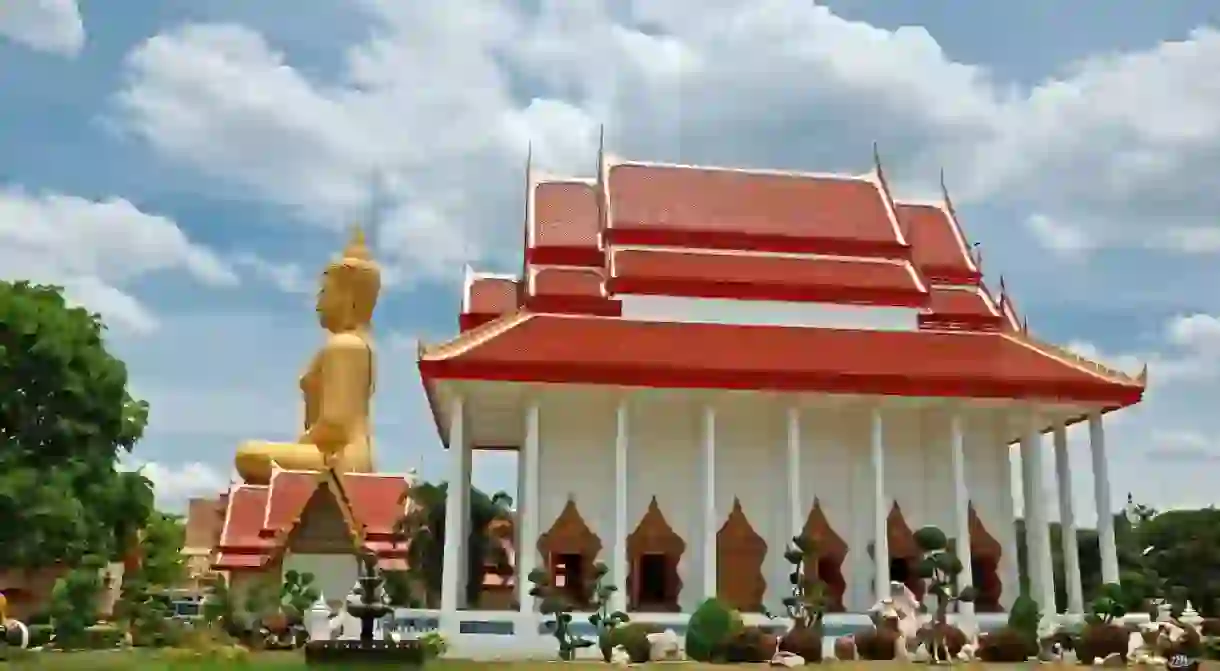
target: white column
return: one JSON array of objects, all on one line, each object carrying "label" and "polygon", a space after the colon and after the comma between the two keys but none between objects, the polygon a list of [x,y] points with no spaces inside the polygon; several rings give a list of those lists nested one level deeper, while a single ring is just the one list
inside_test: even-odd
[{"label": "white column", "polygon": [[1027,424],[1021,443],[1021,453],[1024,501],[1024,513],[1027,553],[1027,570],[1030,578],[1031,594],[1044,614],[1056,613],[1053,568],[1044,487],[1041,436],[1037,413],[1030,412],[1027,420]]},{"label": "white column", "polygon": [[[463,397],[457,394],[451,402],[448,438],[450,466],[447,490],[441,599],[442,613],[454,613],[465,605],[465,586],[463,582],[468,521],[464,513],[468,509],[465,500],[468,495],[468,487],[465,480],[471,455],[465,432],[465,410]],[[455,632],[458,626],[453,622],[452,628]]]},{"label": "white column", "polygon": [[1094,482],[1095,505],[1098,517],[1097,525],[1101,557],[1101,570],[1103,583],[1119,583],[1119,575],[1113,515],[1111,507],[1111,496],[1103,426],[1100,411],[1089,415],[1088,421]]},{"label": "white column", "polygon": [[718,520],[715,502],[716,452],[715,448],[716,436],[716,412],[713,406],[707,405],[703,407],[702,426],[702,459],[704,468],[703,479],[703,568],[702,574],[704,598],[716,597],[717,589],[717,548],[716,537],[718,529]]},{"label": "white column", "polygon": [[540,405],[538,399],[530,398],[525,409],[524,425],[525,433],[520,458],[524,463],[522,470],[524,477],[518,522],[521,528],[521,543],[516,549],[516,556],[523,579],[517,587],[519,611],[523,614],[534,613],[536,600],[527,594],[533,585],[528,581],[528,574],[540,565],[537,545],[539,534],[540,484]]},{"label": "white column", "polygon": [[618,588],[612,599],[612,609],[626,612],[628,606],[627,581],[630,570],[626,544],[629,533],[628,524],[628,483],[627,479],[629,436],[629,400],[622,396],[617,402],[615,452],[615,492],[613,562],[610,575]]},{"label": "white column", "polygon": [[884,436],[884,425],[882,411],[879,406],[874,406],[871,411],[871,461],[873,480],[873,507],[874,591],[876,600],[888,596],[890,589],[888,531],[889,498],[885,489]]},{"label": "white column", "polygon": [[804,519],[802,508],[800,454],[801,435],[800,414],[800,407],[792,406],[787,409],[787,428],[786,457],[788,514],[792,537],[799,537],[803,531]]},{"label": "white column", "polygon": [[[964,421],[960,410],[954,409],[950,418],[951,463],[954,486],[954,513],[956,548],[955,553],[962,564],[963,570],[957,577],[957,590],[961,591],[973,585],[972,564],[972,552],[969,521],[969,512],[970,498],[965,470],[964,444],[965,440]],[[974,618],[974,603],[960,602],[959,613],[966,618]]]},{"label": "white column", "polygon": [[1083,614],[1084,610],[1082,584],[1073,498],[1066,429],[1062,423],[1057,423],[1053,431],[1057,487],[1061,528],[1061,538],[1064,562],[1064,574],[1066,582],[1067,604],[1067,612],[1071,614]]}]

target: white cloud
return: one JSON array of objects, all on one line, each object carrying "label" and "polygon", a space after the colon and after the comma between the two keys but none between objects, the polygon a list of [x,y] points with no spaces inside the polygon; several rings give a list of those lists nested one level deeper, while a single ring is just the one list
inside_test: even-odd
[{"label": "white cloud", "polygon": [[14,0],[0,4],[0,35],[39,51],[73,57],[79,54],[84,45],[86,35],[77,0]]},{"label": "white cloud", "polygon": [[123,466],[131,470],[139,470],[153,483],[159,509],[170,512],[185,512],[187,503],[192,497],[213,497],[225,489],[232,479],[212,465],[198,462],[171,464],[155,462],[141,462],[132,460]]},{"label": "white cloud", "polygon": [[146,333],[156,327],[157,319],[146,306],[123,287],[144,276],[163,271],[180,270],[209,285],[228,285],[237,282],[231,270],[209,249],[191,241],[172,219],[139,211],[132,203],[118,198],[96,201],[59,194],[30,194],[19,189],[0,187],[0,276],[64,285],[70,298],[102,314],[116,326]]},{"label": "white cloud", "polygon": [[[357,6],[374,21],[367,40],[350,46],[342,74],[330,81],[298,68],[260,34],[237,24],[186,25],[155,36],[131,52],[116,111],[122,127],[161,155],[289,210],[308,225],[335,229],[373,208],[379,211],[378,247],[391,261],[386,275],[408,279],[453,275],[467,259],[511,268],[519,250],[523,159],[530,142],[539,168],[591,172],[598,124],[606,122],[614,151],[637,158],[829,170],[865,170],[870,142],[879,140],[890,179],[904,192],[925,191],[944,165],[958,205],[983,204],[1015,214],[1047,248],[1069,258],[1111,246],[1215,253],[1220,234],[1214,215],[1220,207],[1211,177],[1220,171],[1220,89],[1199,85],[1220,70],[1220,32],[1201,28],[1184,41],[1086,59],[1032,86],[1000,81],[987,67],[954,61],[923,27],[881,30],[802,0],[720,0],[616,3],[594,0],[541,0],[536,14],[505,1],[475,0],[459,5],[362,0]],[[1157,501],[1179,502],[1193,491],[1180,485],[1154,489],[1143,474],[1155,431],[1190,430],[1206,434],[1209,419],[1185,416],[1193,404],[1181,385],[1220,384],[1220,345],[1202,317],[1183,316],[1143,352],[1109,357],[1083,342],[1073,346],[1132,373],[1148,361],[1152,387],[1144,407],[1113,416],[1111,439],[1116,493],[1130,488]],[[422,407],[419,426],[398,439],[412,445],[436,444],[416,380],[409,374],[402,397],[388,391],[393,408]],[[300,273],[252,255],[236,264],[285,287],[299,287]],[[1144,289],[1145,282],[1129,271],[1098,303]],[[193,411],[210,403],[180,391],[161,406]],[[1074,472],[1087,472],[1088,455],[1073,432]],[[1164,471],[1194,483],[1200,477],[1185,467]],[[250,405],[237,393],[226,408]],[[1082,506],[1092,496],[1078,485]]]}]

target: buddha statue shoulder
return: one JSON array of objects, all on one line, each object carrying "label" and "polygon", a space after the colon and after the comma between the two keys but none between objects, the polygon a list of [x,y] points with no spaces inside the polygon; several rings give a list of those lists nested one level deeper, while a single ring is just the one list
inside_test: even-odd
[{"label": "buddha statue shoulder", "polygon": [[375,389],[375,353],[370,331],[372,319],[381,285],[380,268],[372,259],[361,232],[357,228],[339,260],[328,265],[322,277],[316,309],[320,324],[326,330],[326,340],[300,379],[305,411],[304,429],[295,443],[248,441],[237,448],[236,469],[246,483],[263,484],[269,481],[274,465],[289,470],[320,470],[333,467],[340,472],[371,472],[373,468],[369,417],[372,397]]}]

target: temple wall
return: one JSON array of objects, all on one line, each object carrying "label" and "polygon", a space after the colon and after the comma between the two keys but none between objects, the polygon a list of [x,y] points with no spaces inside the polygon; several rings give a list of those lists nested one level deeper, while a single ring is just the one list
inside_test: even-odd
[{"label": "temple wall", "polygon": [[314,577],[316,586],[329,603],[345,599],[352,591],[355,586],[358,575],[358,566],[356,557],[350,554],[314,554],[296,553],[289,551],[283,560],[283,572],[294,570],[300,573],[311,573]]},{"label": "temple wall", "polygon": [[[741,394],[731,397],[717,406],[716,423],[716,508],[719,530],[733,509],[735,499],[739,500],[744,514],[751,526],[768,544],[762,570],[766,585],[764,605],[776,612],[782,611],[781,600],[788,592],[788,567],[783,564],[782,556],[789,534],[786,523],[786,474],[785,467],[786,423],[783,407],[761,396]],[[693,493],[701,498],[701,489]]]},{"label": "temple wall", "polygon": [[[654,496],[667,522],[687,544],[678,568],[683,585],[680,601],[683,611],[693,610],[702,598],[703,530],[702,406],[689,391],[639,390],[631,393],[628,454],[627,533],[635,530]],[[753,529],[766,540],[768,550],[763,569],[767,585],[765,604],[775,609],[786,592],[788,568],[781,553],[792,532],[786,488],[786,406],[772,395],[730,394],[717,400],[716,479],[717,530],[725,522],[737,498]],[[873,561],[869,553],[873,530],[870,412],[863,406],[805,407],[801,412],[801,495],[799,527],[817,500],[835,532],[846,542],[850,550],[842,568],[847,587],[844,605],[852,612],[862,612],[873,604]],[[544,393],[540,418],[541,486],[540,532],[549,529],[571,495],[586,523],[603,541],[599,560],[612,565],[614,537],[615,399],[602,392],[569,389]],[[911,530],[933,523],[952,536],[955,530],[949,418],[947,411],[914,407],[888,410],[884,420],[886,484],[889,499],[898,504]],[[1004,546],[1000,570],[1004,586],[1002,604],[1007,608],[1016,594],[1016,555],[1007,447],[999,444],[993,415],[967,416],[965,467],[971,499],[983,526]]]},{"label": "temple wall", "polygon": [[601,540],[603,546],[596,560],[612,565],[614,534],[614,462],[615,420],[614,408],[607,395],[583,390],[549,390],[540,399],[539,423],[540,439],[540,499],[539,530],[542,534],[550,529],[570,498],[574,500],[585,523]]},{"label": "temple wall", "polygon": [[652,321],[792,326],[876,330],[916,330],[919,310],[910,308],[845,305],[816,303],[648,296],[620,295],[624,319]]},{"label": "temple wall", "polygon": [[629,425],[627,533],[635,530],[654,496],[662,513],[671,527],[687,544],[677,568],[683,585],[678,603],[685,612],[694,611],[702,597],[702,493],[701,410],[698,405],[690,402],[687,394],[658,391],[642,393],[632,403]]}]

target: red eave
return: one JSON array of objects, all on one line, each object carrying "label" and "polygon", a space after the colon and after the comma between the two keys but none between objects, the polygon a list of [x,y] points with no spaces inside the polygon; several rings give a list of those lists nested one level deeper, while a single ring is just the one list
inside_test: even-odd
[{"label": "red eave", "polygon": [[932,282],[948,284],[978,284],[982,275],[969,256],[969,250],[962,232],[946,207],[922,204],[896,203],[896,210],[912,248],[913,259],[923,274]]},{"label": "red eave", "polygon": [[608,181],[611,206],[610,228],[605,232],[607,245],[657,246],[899,258],[909,258],[910,251],[891,216],[885,195],[877,182],[865,177],[799,175],[785,173],[628,163],[610,167]]},{"label": "red eave", "polygon": [[819,257],[777,256],[757,254],[705,253],[652,250],[614,250],[613,263],[614,276],[608,285],[611,293],[781,301],[797,301],[886,306],[923,307],[927,301],[927,291],[920,285],[907,262]]},{"label": "red eave", "polygon": [[404,502],[409,490],[408,482],[401,475],[367,474],[348,474],[343,476],[343,484],[354,516],[358,522],[363,525],[368,535],[375,536],[389,535],[393,533],[394,527],[402,515]]},{"label": "red eave", "polygon": [[965,333],[917,331],[880,331],[628,321],[621,319],[549,315],[519,315],[494,334],[470,342],[467,346],[448,345],[424,351],[419,366],[424,379],[447,378],[527,382],[599,384],[648,387],[791,391],[937,397],[1037,399],[1129,405],[1142,399],[1143,384],[1111,379],[1054,356],[1007,333]]},{"label": "red eave", "polygon": [[473,278],[465,289],[466,293],[463,303],[463,309],[459,317],[459,328],[464,331],[504,314],[511,312],[518,307],[519,281],[510,278],[500,277],[479,276]]}]

